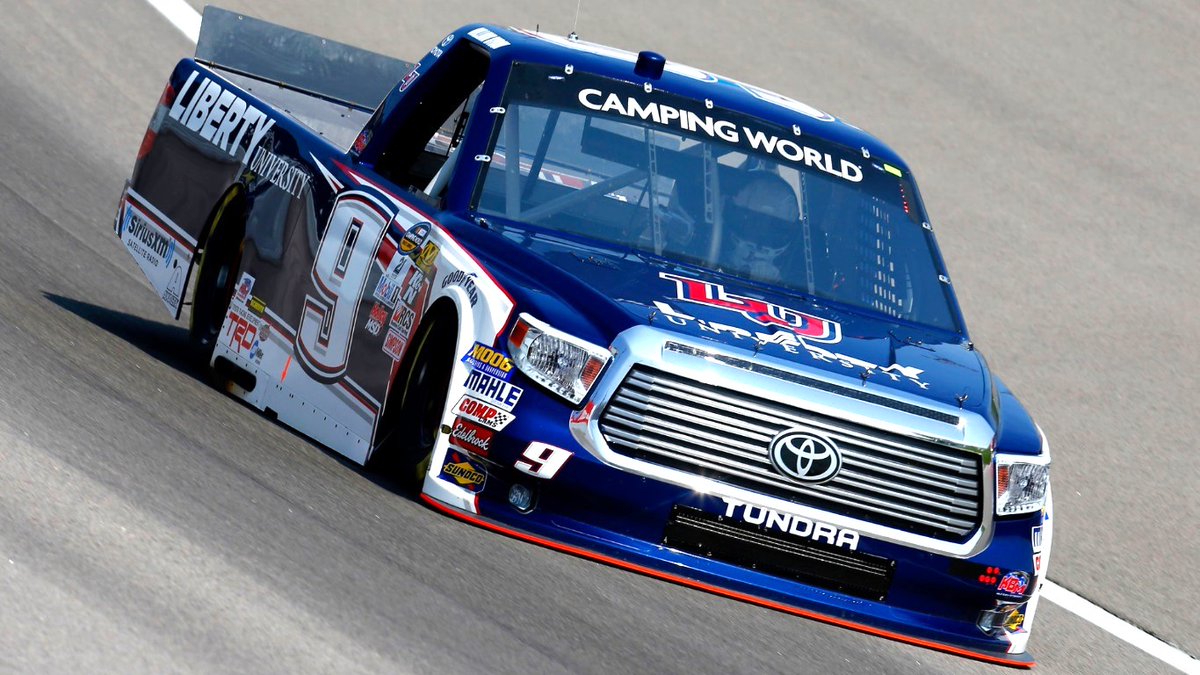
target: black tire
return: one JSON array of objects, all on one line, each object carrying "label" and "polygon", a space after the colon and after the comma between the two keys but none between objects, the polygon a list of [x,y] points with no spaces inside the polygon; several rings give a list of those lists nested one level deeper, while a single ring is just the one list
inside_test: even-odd
[{"label": "black tire", "polygon": [[415,491],[419,488],[441,428],[454,360],[457,331],[452,312],[429,313],[421,323],[410,347],[410,353],[398,371],[385,409],[381,426],[382,434],[377,450],[371,455],[370,466],[391,474],[401,482],[402,486]]},{"label": "black tire", "polygon": [[228,192],[214,212],[209,231],[199,262],[191,312],[189,334],[196,348],[197,354],[207,368],[215,344],[238,282],[236,274],[241,262],[244,245],[245,217],[244,204],[236,190]]}]

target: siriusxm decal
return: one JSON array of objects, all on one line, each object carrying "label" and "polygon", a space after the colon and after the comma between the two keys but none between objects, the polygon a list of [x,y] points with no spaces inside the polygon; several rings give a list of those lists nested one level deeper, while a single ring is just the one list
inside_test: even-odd
[{"label": "siriusxm decal", "polygon": [[127,234],[142,246],[129,245],[130,250],[135,250],[149,263],[157,267],[166,267],[173,258],[176,244],[175,240],[163,234],[132,209],[127,208],[124,229]]}]

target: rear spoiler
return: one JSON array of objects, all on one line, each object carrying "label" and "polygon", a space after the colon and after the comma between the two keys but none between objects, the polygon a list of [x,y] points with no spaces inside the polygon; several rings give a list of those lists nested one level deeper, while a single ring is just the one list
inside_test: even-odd
[{"label": "rear spoiler", "polygon": [[247,76],[369,111],[374,110],[387,94],[415,65],[411,63],[284,27],[209,5],[205,7],[195,54],[196,60]]}]

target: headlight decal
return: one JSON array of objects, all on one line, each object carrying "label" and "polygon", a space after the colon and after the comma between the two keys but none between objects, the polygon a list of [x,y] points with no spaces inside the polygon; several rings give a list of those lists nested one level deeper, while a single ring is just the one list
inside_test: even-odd
[{"label": "headlight decal", "polygon": [[1050,460],[1049,455],[1027,456],[996,454],[996,499],[995,508],[996,514],[1001,516],[1031,513],[1041,510],[1045,504],[1045,499],[1049,484],[1049,474]]},{"label": "headlight decal", "polygon": [[558,330],[526,314],[520,314],[510,334],[509,349],[512,360],[527,377],[574,404],[581,403],[611,358],[608,350]]}]

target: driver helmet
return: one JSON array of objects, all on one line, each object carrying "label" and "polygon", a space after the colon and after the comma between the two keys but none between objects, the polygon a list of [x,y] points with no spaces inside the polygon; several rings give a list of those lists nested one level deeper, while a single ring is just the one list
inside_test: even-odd
[{"label": "driver helmet", "polygon": [[764,169],[751,172],[750,177],[726,203],[723,213],[723,228],[729,235],[729,245],[725,249],[725,263],[753,277],[769,281],[779,281],[780,271],[777,261],[799,234],[800,212],[795,192],[785,179],[776,173]]}]

